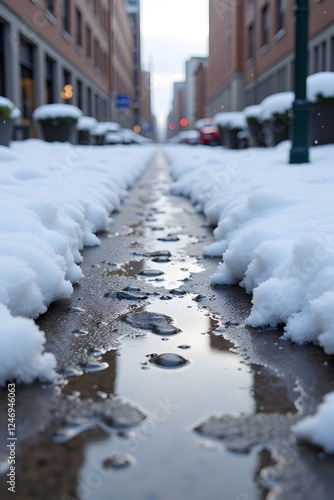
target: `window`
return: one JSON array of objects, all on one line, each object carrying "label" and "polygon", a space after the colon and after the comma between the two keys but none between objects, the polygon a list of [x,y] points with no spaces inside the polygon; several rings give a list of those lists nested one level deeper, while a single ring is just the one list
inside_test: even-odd
[{"label": "window", "polygon": [[20,41],[20,73],[21,71],[20,83],[21,101],[20,105],[22,112],[23,118],[27,119],[31,119],[33,108],[34,110],[34,97],[35,93],[34,84],[34,75],[35,71],[34,64],[34,46],[22,38]]},{"label": "window", "polygon": [[70,0],[63,0],[63,9],[62,13],[63,17],[63,29],[68,33],[70,33]]},{"label": "window", "polygon": [[267,3],[262,10],[261,22],[262,34],[262,46],[264,46],[268,45],[269,41],[269,27],[270,23],[269,14],[269,6]]},{"label": "window", "polygon": [[0,23],[0,95],[5,96],[6,96],[5,73],[5,68],[7,60],[6,61],[5,40],[5,28],[4,24]]},{"label": "window", "polygon": [[285,24],[286,4],[286,0],[276,0],[276,4],[277,24],[277,32],[284,29],[285,28]]},{"label": "window", "polygon": [[87,88],[87,113],[90,117],[92,114],[92,104],[91,89],[89,88]]},{"label": "window", "polygon": [[91,58],[92,57],[91,42],[91,30],[89,26],[87,24],[86,27],[86,53],[87,57]]},{"label": "window", "polygon": [[77,8],[76,11],[76,43],[78,46],[82,46],[82,17],[80,12]]},{"label": "window", "polygon": [[48,104],[54,103],[54,88],[53,84],[54,78],[54,61],[48,57],[46,57],[46,70],[45,91],[45,102]]},{"label": "window", "polygon": [[253,23],[248,27],[248,59],[250,60],[254,59],[255,53],[255,27]]},{"label": "window", "polygon": [[83,86],[81,80],[77,80],[77,105],[82,111],[82,90]]},{"label": "window", "polygon": [[45,6],[46,10],[50,12],[53,15],[55,15],[55,9],[54,0],[45,0]]},{"label": "window", "polygon": [[313,72],[315,73],[319,71],[319,48],[317,45],[314,49],[313,54]]},{"label": "window", "polygon": [[326,71],[326,67],[327,51],[327,47],[326,42],[323,42],[322,44],[322,48],[321,52],[322,62],[321,71]]}]

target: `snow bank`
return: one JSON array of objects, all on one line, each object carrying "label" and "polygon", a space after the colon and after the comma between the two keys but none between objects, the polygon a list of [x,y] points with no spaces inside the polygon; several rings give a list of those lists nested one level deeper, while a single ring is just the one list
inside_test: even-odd
[{"label": "snow bank", "polygon": [[21,112],[19,108],[10,100],[7,98],[3,96],[0,96],[0,107],[7,108],[10,112],[9,117],[13,120],[21,117]]},{"label": "snow bank", "polygon": [[[81,251],[84,246],[98,245],[100,241],[95,233],[107,230],[112,220],[109,214],[118,209],[128,190],[144,170],[153,153],[153,148],[136,146],[132,148],[90,147],[73,146],[69,144],[49,143],[38,140],[29,140],[22,142],[13,142],[10,155],[1,153],[8,148],[0,148],[0,294],[1,314],[6,325],[0,332],[0,362],[0,385],[10,378],[15,378],[19,381],[30,382],[33,378],[50,379],[53,372],[53,358],[41,353],[45,335],[36,328],[33,321],[19,317],[34,318],[46,311],[50,303],[57,299],[70,297],[73,285],[83,277],[79,265],[82,260]],[[47,361],[43,370],[31,371],[35,376],[27,374],[40,358]],[[13,352],[6,348],[10,344],[14,345]],[[25,341],[19,341],[26,331]],[[19,352],[14,355],[15,348]]]},{"label": "snow bank", "polygon": [[334,420],[333,416],[334,412],[334,391],[325,395],[324,400],[319,406],[314,416],[310,416],[303,419],[292,427],[293,433],[299,438],[304,439],[315,445],[323,448],[326,453],[334,454]]},{"label": "snow bank", "polygon": [[172,187],[172,193],[189,197],[198,210],[205,213],[210,224],[215,226],[214,233],[216,242],[203,250],[207,255],[222,256],[222,262],[211,280],[214,285],[226,285],[239,284],[252,294],[252,309],[246,323],[254,327],[284,324],[284,338],[297,343],[312,343],[320,345],[328,354],[334,354],[334,239],[333,201],[334,173],[332,162],[334,145],[311,149],[312,164],[299,166],[288,165],[290,143],[286,142],[274,148],[259,150],[252,148],[242,151],[198,148],[193,152],[186,148],[169,146],[165,151],[171,165],[171,172],[175,181]]}]

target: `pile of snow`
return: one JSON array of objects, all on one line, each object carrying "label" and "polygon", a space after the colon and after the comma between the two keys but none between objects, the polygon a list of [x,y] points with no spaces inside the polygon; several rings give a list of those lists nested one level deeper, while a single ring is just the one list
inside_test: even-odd
[{"label": "pile of snow", "polygon": [[313,74],[307,77],[306,85],[307,89],[307,97],[308,101],[313,102],[317,102],[319,95],[323,98],[330,98],[334,99],[334,72],[327,71],[329,72],[321,72]]},{"label": "pile of snow", "polygon": [[258,120],[261,114],[261,105],[252,105],[245,108],[244,108],[243,112],[247,120],[248,119],[254,118]]},{"label": "pile of snow", "polygon": [[7,98],[3,96],[0,96],[0,107],[6,108],[10,111],[9,118],[15,120],[13,119],[17,119],[21,117],[21,112],[19,108],[10,100]]},{"label": "pile of snow", "polygon": [[292,427],[293,433],[299,438],[306,440],[315,445],[323,448],[326,453],[334,453],[334,391],[325,395],[324,400],[318,407],[315,415],[307,417],[303,419]]},{"label": "pile of snow", "polygon": [[121,128],[119,124],[115,122],[100,122],[91,130],[91,134],[95,136],[103,136],[107,134],[109,132],[120,132]]},{"label": "pile of snow", "polygon": [[294,92],[288,92],[284,92],[273,94],[264,99],[260,104],[261,108],[260,117],[261,121],[265,121],[269,120],[276,115],[283,115],[287,113],[292,107],[294,99]]},{"label": "pile of snow", "polygon": [[41,121],[49,119],[62,118],[66,118],[68,117],[74,120],[78,120],[82,115],[82,111],[77,107],[73,105],[65,104],[48,104],[37,107],[34,111],[32,116],[35,121]]},{"label": "pile of snow", "polygon": [[89,131],[93,129],[97,124],[98,123],[96,119],[94,117],[88,116],[81,116],[78,121],[77,126],[76,124],[76,129],[80,131]]},{"label": "pile of snow", "polygon": [[239,283],[252,296],[253,305],[247,324],[253,327],[284,324],[284,338],[297,343],[317,343],[329,354],[334,354],[334,239],[333,201],[334,173],[332,162],[334,146],[324,146],[311,150],[312,163],[296,167],[288,164],[290,143],[285,142],[275,148],[259,149],[251,148],[245,151],[205,150],[198,148],[194,151],[186,149],[166,149],[167,156],[172,165],[171,172],[175,180],[172,189],[173,193],[189,197],[199,210],[205,213],[210,224],[216,226],[214,233],[216,242],[204,250],[207,255],[222,256],[223,260],[211,282],[217,285],[230,285]]},{"label": "pile of snow", "polygon": [[223,112],[215,115],[214,118],[214,124],[220,127],[232,130],[234,129],[245,130],[247,129],[247,124],[245,116],[243,112]]},{"label": "pile of snow", "polygon": [[[16,357],[7,349],[0,349],[0,385],[10,378],[28,382],[33,379],[26,373],[42,359],[49,363],[41,363],[40,371],[35,368],[35,378],[45,379],[54,372],[53,358],[41,353],[45,334],[38,332],[32,320],[23,320],[19,317],[34,318],[46,311],[50,303],[57,299],[71,297],[72,285],[83,277],[79,265],[82,261],[81,250],[86,246],[99,245],[100,241],[96,233],[107,230],[112,220],[109,214],[118,209],[128,190],[142,173],[152,156],[154,149],[138,147],[113,149],[109,147],[104,148],[73,146],[69,144],[49,143],[38,140],[30,140],[21,142],[13,142],[10,156],[4,147],[0,148],[0,294],[1,313],[7,328],[2,327],[0,334],[0,347],[11,344],[15,332]],[[27,352],[20,351],[21,344]],[[24,336],[26,331],[31,341]],[[25,341],[18,341],[23,336]]]}]

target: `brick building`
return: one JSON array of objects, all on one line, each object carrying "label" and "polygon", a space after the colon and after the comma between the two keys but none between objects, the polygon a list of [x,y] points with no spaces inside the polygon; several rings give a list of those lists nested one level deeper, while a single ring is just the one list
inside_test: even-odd
[{"label": "brick building", "polygon": [[[23,115],[22,121],[29,124],[33,109],[42,104],[66,101],[80,107],[85,115],[95,116],[99,120],[119,119],[122,126],[133,126],[134,118],[134,33],[123,0],[2,0],[0,7],[0,94],[9,98],[21,108]],[[127,94],[131,97],[131,108],[121,115],[115,105],[115,97],[118,93]],[[63,91],[65,85],[71,85],[73,90],[65,95]]]},{"label": "brick building", "polygon": [[[206,109],[209,116],[222,111],[241,110],[247,105],[258,103],[269,94],[293,89],[294,79],[294,10],[295,0],[209,0],[209,54]],[[309,0],[309,74],[320,71],[334,70],[334,2],[330,0]]]}]

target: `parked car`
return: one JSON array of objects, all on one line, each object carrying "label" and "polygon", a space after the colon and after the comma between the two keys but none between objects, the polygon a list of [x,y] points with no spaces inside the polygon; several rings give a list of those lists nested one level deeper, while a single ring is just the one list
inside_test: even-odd
[{"label": "parked car", "polygon": [[213,120],[209,119],[204,119],[198,121],[196,125],[198,129],[199,133],[199,144],[215,146],[220,144],[221,136],[219,129],[213,122]]}]

